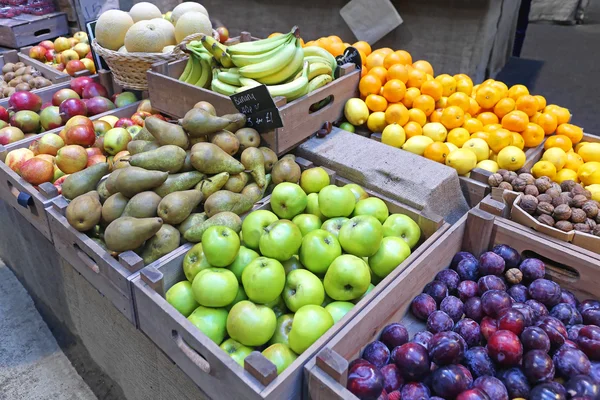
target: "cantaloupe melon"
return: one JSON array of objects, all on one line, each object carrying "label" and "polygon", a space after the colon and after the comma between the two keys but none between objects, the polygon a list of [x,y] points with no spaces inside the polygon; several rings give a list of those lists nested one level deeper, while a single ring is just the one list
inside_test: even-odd
[{"label": "cantaloupe melon", "polygon": [[198,3],[194,2],[183,2],[175,7],[172,12],[171,17],[171,21],[175,26],[179,18],[183,15],[189,12],[200,12],[204,14],[209,17],[208,13],[204,6]]},{"label": "cantaloupe melon", "polygon": [[162,18],[162,14],[157,6],[151,3],[147,2],[141,2],[136,4],[130,9],[129,13],[135,23],[144,20],[150,20],[156,18]]},{"label": "cantaloupe melon", "polygon": [[105,48],[116,51],[123,46],[127,31],[133,26],[134,22],[130,15],[124,11],[116,10],[109,10],[101,14],[96,24],[95,33],[96,38],[99,45]]},{"label": "cantaloupe melon", "polygon": [[167,40],[167,45],[173,45],[177,44],[175,36],[175,28],[172,23],[162,18],[155,18],[150,21],[157,25],[157,26],[163,33],[163,34]]},{"label": "cantaloupe melon", "polygon": [[187,36],[196,33],[202,33],[206,35],[212,35],[212,26],[210,20],[206,15],[200,12],[188,12],[179,18],[175,27],[175,35],[177,43],[179,43]]},{"label": "cantaloupe melon", "polygon": [[128,31],[125,37],[125,46],[128,52],[137,52],[160,53],[165,46],[168,45],[167,40],[161,29],[152,21],[139,21],[132,26]]},{"label": "cantaloupe melon", "polygon": [[174,45],[170,45],[165,47],[164,47],[162,51],[162,53],[171,53],[175,47]]}]

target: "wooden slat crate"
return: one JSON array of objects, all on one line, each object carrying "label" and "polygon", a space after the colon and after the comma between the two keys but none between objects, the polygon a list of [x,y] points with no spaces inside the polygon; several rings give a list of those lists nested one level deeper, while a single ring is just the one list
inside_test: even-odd
[{"label": "wooden slat crate", "polygon": [[[0,69],[7,63],[12,63],[23,62],[25,65],[34,67],[41,73],[43,77],[47,78],[55,84],[70,81],[71,77],[70,75],[61,72],[51,67],[29,57],[26,57],[22,54],[17,52],[17,50],[11,50],[0,55]],[[31,90],[32,92],[37,93],[45,88]]]},{"label": "wooden slat crate", "polygon": [[305,367],[308,378],[308,391],[311,399],[357,399],[346,387],[348,363],[359,356],[366,345],[379,337],[382,329],[390,323],[399,322],[404,324],[412,336],[416,331],[424,330],[424,324],[407,312],[414,297],[422,292],[424,286],[432,280],[439,271],[448,267],[454,255],[460,251],[468,251],[478,256],[497,244],[506,244],[514,248],[524,256],[541,258],[546,264],[546,272],[552,280],[575,293],[579,299],[600,297],[600,276],[598,272],[598,261],[569,249],[557,247],[553,243],[530,232],[515,229],[501,220],[496,219],[490,214],[479,209],[473,209],[447,231],[435,244],[431,246],[381,293],[372,301],[329,342]]},{"label": "wooden slat crate", "polygon": [[[388,284],[443,235],[449,225],[439,219],[430,219],[420,214],[415,210],[367,190],[369,195],[381,198],[388,206],[390,213],[404,213],[414,219],[422,229],[422,240],[412,254],[355,306],[348,314],[294,361],[281,375],[261,373],[260,371],[271,371],[273,367],[263,356],[246,359],[245,369],[240,366],[165,300],[164,294],[174,284],[185,279],[182,268],[183,253],[156,268],[147,267],[142,270],[138,278],[133,279],[133,288],[139,324],[139,328],[150,338],[211,398],[278,399],[300,398],[303,391],[303,365],[342,327],[379,293],[383,291]],[[336,176],[334,171],[328,170],[333,183],[340,186],[350,182]],[[297,158],[297,162],[305,169],[314,166],[310,161]],[[266,197],[260,209],[270,209],[270,202]]]},{"label": "wooden slat crate", "polygon": [[12,48],[18,48],[45,40],[55,38],[68,33],[68,23],[66,13],[57,12],[42,16],[37,16],[26,14],[22,14],[10,19],[0,19],[0,46]]},{"label": "wooden slat crate", "polygon": [[[25,62],[26,59],[28,65],[32,65],[41,72],[43,72],[43,75],[52,81],[56,83],[70,80],[72,76],[65,72],[52,67],[38,60],[29,57],[29,50],[34,46],[28,46],[22,47],[19,51],[19,57]],[[84,76],[91,75],[90,71],[86,69],[75,73],[74,77]]]}]

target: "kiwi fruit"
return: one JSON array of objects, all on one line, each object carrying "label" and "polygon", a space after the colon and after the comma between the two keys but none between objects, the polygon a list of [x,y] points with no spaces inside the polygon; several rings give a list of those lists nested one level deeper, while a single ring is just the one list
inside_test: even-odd
[{"label": "kiwi fruit", "polygon": [[4,75],[4,80],[5,82],[9,82],[13,79],[14,79],[16,75],[15,74],[14,72],[9,72]]},{"label": "kiwi fruit", "polygon": [[15,86],[15,91],[30,91],[31,89],[31,88],[27,83],[23,82]]},{"label": "kiwi fruit", "polygon": [[15,70],[25,67],[25,64],[22,62],[18,62],[14,64],[14,70]]},{"label": "kiwi fruit", "polygon": [[25,74],[26,68],[27,67],[23,67],[19,68],[19,69],[15,71],[15,75],[20,76]]},{"label": "kiwi fruit", "polygon": [[33,76],[30,74],[24,74],[21,78],[23,82],[27,83],[33,79]]},{"label": "kiwi fruit", "polygon": [[11,63],[6,63],[2,68],[2,72],[4,73],[13,72],[15,64]]}]

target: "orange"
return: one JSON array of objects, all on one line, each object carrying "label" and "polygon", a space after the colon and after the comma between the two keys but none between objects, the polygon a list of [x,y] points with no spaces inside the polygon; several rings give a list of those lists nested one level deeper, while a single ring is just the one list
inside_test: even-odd
[{"label": "orange", "polygon": [[479,120],[476,118],[469,118],[464,120],[463,126],[469,133],[470,134],[474,133],[474,132],[483,130],[483,123]]},{"label": "orange", "polygon": [[535,95],[534,97],[537,99],[538,103],[538,111],[539,111],[543,110],[546,106],[546,98],[540,95]]},{"label": "orange", "polygon": [[494,107],[494,113],[499,117],[497,118],[502,118],[507,114],[515,109],[516,104],[515,100],[514,100],[510,98],[502,98]]},{"label": "orange", "polygon": [[334,43],[342,43],[343,45],[343,42],[340,37],[333,35],[332,35],[328,37],[329,40]]},{"label": "orange", "polygon": [[537,111],[539,106],[537,100],[534,96],[530,95],[524,95],[519,97],[516,101],[516,109],[524,112],[530,117],[534,116]]},{"label": "orange", "polygon": [[464,145],[464,143],[470,139],[470,133],[464,128],[455,128],[450,131],[447,135],[446,141],[460,148]]},{"label": "orange", "polygon": [[266,38],[270,38],[282,35],[282,33],[276,32],[275,32],[271,34]]},{"label": "orange", "polygon": [[537,121],[540,115],[542,115],[542,113],[538,111],[538,112],[535,113],[533,117],[532,115],[530,118],[530,122],[537,123]]},{"label": "orange", "polygon": [[538,118],[536,122],[543,130],[545,133],[545,135],[550,135],[555,132],[557,128],[558,122],[557,124],[557,119],[555,115],[551,113],[542,113]]},{"label": "orange", "polygon": [[333,42],[329,39],[325,37],[321,38],[316,41],[317,46],[319,46],[329,51],[329,47]]},{"label": "orange", "polygon": [[435,102],[433,98],[431,96],[422,94],[418,96],[413,100],[413,108],[418,108],[424,111],[427,116],[428,116],[434,111],[435,107]]},{"label": "orange", "polygon": [[392,124],[395,123],[399,125],[404,126],[409,120],[409,113],[406,107],[403,104],[399,103],[397,104],[393,104],[389,105],[385,111],[385,119],[388,124]]},{"label": "orange", "polygon": [[384,67],[380,66],[378,66],[371,69],[369,69],[368,74],[377,76],[383,85],[385,83],[387,79],[387,71]]},{"label": "orange", "polygon": [[470,101],[470,106],[468,112],[473,116],[475,116],[480,112],[481,108],[477,102],[474,98],[471,98]]},{"label": "orange", "polygon": [[376,49],[376,50],[372,52],[376,52],[384,55],[385,56],[394,52],[391,48],[387,47],[382,48]]},{"label": "orange", "polygon": [[368,70],[364,64],[363,63],[363,68],[361,70],[361,78],[367,75],[368,74]]},{"label": "orange", "polygon": [[445,143],[441,142],[435,142],[428,145],[425,149],[423,156],[428,159],[445,164],[446,158],[450,151],[448,147]]},{"label": "orange", "polygon": [[310,42],[306,42],[303,47],[314,46],[316,46],[316,41],[308,41]]},{"label": "orange", "polygon": [[397,54],[400,58],[401,60],[401,64],[406,65],[412,65],[412,57],[410,53],[404,50],[398,50],[393,53]]},{"label": "orange", "polygon": [[555,115],[557,119],[557,124],[560,125],[569,122],[571,117],[570,112],[568,109],[561,107],[558,107],[554,108],[550,108],[549,112]]},{"label": "orange", "polygon": [[508,91],[508,97],[509,97],[516,101],[518,98],[524,95],[528,95],[529,91],[526,86],[518,84],[517,85],[513,85]]},{"label": "orange", "polygon": [[365,68],[366,70],[366,59],[367,57],[365,53],[360,50],[358,50],[359,53],[361,58],[361,62],[364,70]]},{"label": "orange", "polygon": [[366,76],[362,77],[359,83],[359,90],[362,96],[366,96],[370,94],[379,94],[382,84],[379,78],[375,75],[367,74]]},{"label": "orange", "polygon": [[448,97],[446,97],[442,96],[439,100],[436,101],[436,108],[446,108],[448,104],[447,103]]},{"label": "orange", "polygon": [[456,74],[453,76],[457,81],[461,79],[471,79],[468,75],[461,73],[457,74]]},{"label": "orange", "polygon": [[386,99],[388,101],[394,103],[400,102],[403,99],[406,92],[406,86],[402,81],[397,79],[393,79],[385,83],[382,94]]},{"label": "orange", "polygon": [[382,96],[375,94],[369,94],[366,98],[365,102],[370,111],[374,112],[381,111],[385,111],[388,107],[388,103],[386,99]]},{"label": "orange", "polygon": [[403,128],[404,128],[407,139],[414,136],[422,135],[422,125],[414,121],[410,121],[406,124],[405,124]]},{"label": "orange", "polygon": [[343,43],[344,45],[344,49],[345,49],[351,46],[349,43],[345,42]]},{"label": "orange", "polygon": [[422,94],[426,94],[430,96],[436,101],[437,101],[442,97],[443,91],[443,87],[441,83],[437,81],[433,80],[435,81],[427,81],[423,83],[420,89]]},{"label": "orange", "polygon": [[487,141],[489,138],[490,133],[483,131],[479,131],[474,133],[470,136],[471,139],[476,138],[480,138],[487,142]]},{"label": "orange", "polygon": [[399,64],[404,65],[403,60],[404,62],[403,58],[400,55],[395,52],[394,52],[387,55],[384,60],[384,66],[386,69],[392,66],[392,65]]},{"label": "orange", "polygon": [[429,81],[433,81],[435,78],[430,74],[426,74],[426,80]]},{"label": "orange", "polygon": [[464,113],[463,109],[457,106],[450,106],[443,110],[440,122],[449,130],[462,126],[464,122]]},{"label": "orange", "polygon": [[504,83],[500,81],[495,81],[489,84],[491,86],[499,90],[501,98],[507,97],[509,89],[507,85]]},{"label": "orange", "polygon": [[456,92],[456,80],[451,76],[447,74],[442,74],[438,76],[435,79],[441,83],[443,87],[443,96],[447,97],[451,95]]},{"label": "orange", "polygon": [[429,121],[432,122],[436,122],[441,123],[441,120],[444,109],[440,108],[436,108],[429,116]]},{"label": "orange", "polygon": [[434,73],[433,68],[430,63],[424,60],[418,60],[411,65],[416,69],[420,70],[427,74],[434,75]]},{"label": "orange", "polygon": [[408,71],[408,76],[407,87],[412,87],[421,88],[421,87],[426,80],[426,76],[425,72],[424,72],[419,69],[413,68],[414,69]]},{"label": "orange", "polygon": [[494,107],[497,102],[503,97],[500,90],[490,85],[482,85],[477,91],[475,98],[477,102],[482,108],[486,108],[490,109]]},{"label": "orange", "polygon": [[468,95],[471,95],[473,88],[473,84],[471,80],[463,79],[458,79],[460,80],[456,80],[456,92],[460,92],[464,93]]},{"label": "orange", "polygon": [[526,128],[521,134],[524,140],[524,146],[529,148],[536,147],[542,143],[545,137],[544,130],[537,124],[529,122]]},{"label": "orange", "polygon": [[420,126],[424,126],[427,122],[427,117],[423,110],[416,108],[410,108],[412,109],[408,110],[409,116],[409,122],[415,122],[419,124]]},{"label": "orange", "polygon": [[402,99],[402,103],[409,109],[413,107],[413,103],[415,98],[416,98],[421,94],[419,89],[415,87],[408,87],[406,91],[404,98]]},{"label": "orange", "polygon": [[490,78],[486,80],[479,85],[483,86],[490,85],[491,83],[495,82],[495,80]]},{"label": "orange", "polygon": [[570,139],[573,144],[579,143],[583,138],[583,131],[581,127],[571,124],[565,123],[558,126],[556,130],[556,135],[562,135],[566,136]]},{"label": "orange", "polygon": [[385,57],[386,56],[381,53],[376,53],[374,52],[367,56],[367,58],[366,65],[369,70],[377,66],[383,66],[383,64]]},{"label": "orange", "polygon": [[339,42],[334,42],[330,44],[328,49],[327,50],[335,57],[336,57],[343,54],[345,49],[345,47],[343,43]]},{"label": "orange", "polygon": [[508,113],[502,119],[502,127],[511,131],[519,132],[523,132],[526,128],[529,122],[529,118],[527,114],[522,111],[516,110]]},{"label": "orange", "polygon": [[372,51],[371,46],[365,41],[359,41],[352,44],[352,48],[353,47],[360,51],[364,52],[366,56],[370,55]]},{"label": "orange", "polygon": [[545,141],[544,145],[544,149],[547,150],[551,148],[557,147],[567,152],[572,149],[573,145],[572,141],[567,136],[556,134],[558,135],[551,136]]},{"label": "orange", "polygon": [[471,105],[470,101],[470,97],[466,93],[462,92],[456,92],[449,96],[447,102],[447,106],[457,106],[461,108],[465,112],[469,111]]},{"label": "orange", "polygon": [[496,124],[499,122],[499,118],[493,113],[488,111],[480,113],[477,117],[477,119],[481,121],[483,125]]},{"label": "orange", "polygon": [[512,144],[512,139],[513,133],[508,130],[504,129],[497,129],[489,134],[489,137],[487,141],[489,147],[493,152],[498,153],[504,148]]},{"label": "orange", "polygon": [[397,79],[401,81],[405,84],[407,83],[408,79],[408,71],[405,65],[399,64],[395,64],[388,68],[387,73],[387,80]]}]

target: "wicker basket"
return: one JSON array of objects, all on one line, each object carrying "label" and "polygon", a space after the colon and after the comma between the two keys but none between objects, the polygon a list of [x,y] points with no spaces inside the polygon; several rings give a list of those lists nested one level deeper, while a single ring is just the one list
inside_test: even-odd
[{"label": "wicker basket", "polygon": [[[132,53],[122,53],[104,48],[98,44],[95,38],[91,44],[95,52],[105,60],[113,74],[114,81],[121,87],[136,90],[147,90],[148,88],[146,73],[156,62],[166,61],[170,62],[187,56],[177,45],[171,53],[144,53],[140,52]],[[203,34],[192,34],[184,39],[180,44],[186,44],[194,40],[199,40]],[[219,35],[217,31],[213,30],[213,37],[219,41]]]}]

